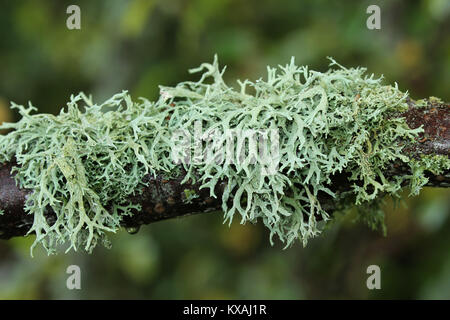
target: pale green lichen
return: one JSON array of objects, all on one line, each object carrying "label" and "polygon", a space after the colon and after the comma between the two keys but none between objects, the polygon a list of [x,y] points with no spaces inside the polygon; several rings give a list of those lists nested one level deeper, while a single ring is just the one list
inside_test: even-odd
[{"label": "pale green lichen", "polygon": [[422,99],[415,101],[415,106],[424,108],[428,106],[430,103],[433,104],[443,104],[444,102],[443,100],[437,97],[431,96],[427,99]]},{"label": "pale green lichen", "polygon": [[192,203],[192,200],[197,198],[199,197],[194,190],[189,189],[185,189],[184,192],[185,198],[183,200],[184,203],[188,204]]},{"label": "pale green lichen", "polygon": [[[272,175],[261,174],[262,164],[245,161],[237,163],[211,163],[193,162],[184,166],[188,173],[184,181],[200,176],[199,180],[214,198],[214,188],[219,181],[228,181],[222,199],[225,222],[239,217],[242,223],[259,219],[269,228],[271,239],[276,234],[287,246],[297,239],[305,243],[320,233],[329,216],[318,201],[318,192],[325,192],[343,202],[328,186],[332,174],[343,171],[351,173],[353,203],[345,203],[355,205],[373,204],[381,193],[396,195],[405,180],[410,180],[415,195],[425,181],[423,168],[442,168],[440,162],[433,161],[429,164],[412,164],[413,176],[386,178],[382,171],[393,161],[410,162],[396,142],[401,141],[405,145],[413,141],[420,129],[410,130],[404,120],[394,116],[408,108],[405,101],[407,96],[395,86],[383,85],[382,79],[364,76],[365,68],[344,68],[331,59],[331,69],[322,73],[292,63],[278,68],[268,68],[268,79],[238,81],[240,88],[236,90],[225,83],[216,58],[213,64],[203,64],[193,72],[205,71],[198,82],[183,82],[172,88],[161,87],[162,97],[154,103],[144,99],[134,103],[125,91],[116,95],[99,106],[83,94],[72,96],[67,108],[58,115],[40,114],[30,115],[34,108],[14,105],[23,117],[18,123],[1,125],[0,129],[14,129],[0,138],[0,161],[17,160],[16,179],[20,187],[34,190],[26,202],[26,211],[35,216],[31,231],[36,233],[35,245],[41,242],[50,253],[61,243],[70,242],[69,249],[83,248],[89,252],[100,241],[106,241],[105,233],[117,231],[123,216],[130,214],[134,206],[127,201],[128,197],[141,187],[144,175],[164,172],[169,176],[180,168],[169,156],[177,142],[171,136],[178,130],[193,130],[194,120],[201,120],[204,130],[219,129],[222,133],[230,129],[279,130],[279,169]],[[377,210],[363,213],[370,226],[379,227],[383,215]],[[56,213],[56,222],[50,225],[43,216],[49,207]],[[237,136],[236,145],[245,145],[245,137]]]},{"label": "pale green lichen", "polygon": [[431,172],[433,175],[437,176],[443,174],[445,170],[447,173],[450,169],[450,160],[448,157],[441,155],[424,155],[417,159],[411,159],[410,164],[412,174],[408,177],[411,181],[410,186],[410,195],[418,195],[422,187],[428,183],[429,179],[425,176],[424,172],[427,171]]},{"label": "pale green lichen", "polygon": [[429,101],[433,104],[444,104],[444,101],[443,100],[439,98],[434,96],[430,96],[429,99]]},{"label": "pale green lichen", "polygon": [[424,108],[428,106],[429,100],[425,99],[419,99],[421,100],[416,100],[415,102],[415,106],[419,108]]}]

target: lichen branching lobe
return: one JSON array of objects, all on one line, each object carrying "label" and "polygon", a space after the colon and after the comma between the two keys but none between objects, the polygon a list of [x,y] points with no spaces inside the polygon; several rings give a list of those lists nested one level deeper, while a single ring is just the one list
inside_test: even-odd
[{"label": "lichen branching lobe", "polygon": [[[123,219],[141,208],[128,200],[145,185],[144,175],[173,174],[180,166],[169,156],[178,143],[172,137],[178,130],[193,130],[195,120],[201,120],[203,130],[217,129],[221,132],[234,129],[260,131],[274,129],[279,133],[278,170],[270,174],[262,174],[262,163],[246,161],[232,163],[194,162],[182,164],[187,173],[184,181],[197,180],[215,197],[214,188],[221,181],[228,181],[221,197],[225,221],[239,218],[242,223],[260,220],[270,231],[270,239],[276,236],[288,246],[298,239],[305,245],[309,239],[319,234],[330,217],[318,200],[318,193],[327,193],[338,202],[344,199],[329,188],[330,176],[342,172],[347,173],[352,184],[353,205],[373,204],[381,194],[396,195],[405,183],[409,184],[413,193],[417,194],[426,181],[423,170],[431,168],[437,173],[450,167],[446,156],[412,161],[402,153],[402,148],[413,142],[422,129],[410,129],[402,117],[395,116],[407,110],[407,94],[373,76],[365,76],[365,68],[345,68],[331,59],[330,69],[325,72],[312,71],[305,66],[297,66],[293,59],[288,65],[268,69],[267,79],[238,81],[237,89],[225,83],[216,58],[212,64],[204,63],[192,72],[203,72],[199,82],[183,82],[174,87],[161,87],[162,96],[155,102],[142,98],[134,102],[126,91],[115,95],[100,105],[82,93],[71,97],[67,106],[58,115],[32,114],[35,108],[12,104],[22,117],[18,122],[3,124],[0,129],[9,129],[10,133],[0,136],[0,162],[15,161],[15,180],[21,188],[33,190],[26,201],[25,210],[35,218],[29,233],[36,233],[34,245],[41,244],[52,254],[60,244],[68,243],[68,250],[81,248],[89,252],[100,242],[107,244],[107,232],[117,232]],[[382,173],[390,163],[399,161],[410,165],[412,174],[399,177],[387,177]],[[363,217],[372,225],[379,225],[382,214],[364,211]],[[47,210],[52,210],[57,218],[50,223],[44,218]],[[244,136],[236,136],[236,145],[245,145]],[[218,138],[215,144],[221,146],[225,138]],[[189,194],[188,201],[196,195]]]}]

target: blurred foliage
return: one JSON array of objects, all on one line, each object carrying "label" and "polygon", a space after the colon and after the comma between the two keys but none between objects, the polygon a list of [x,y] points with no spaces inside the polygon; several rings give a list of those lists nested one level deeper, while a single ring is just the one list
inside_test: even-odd
[{"label": "blurred foliage", "polygon": [[[263,74],[267,64],[287,63],[292,55],[296,57],[296,62],[325,70],[330,56],[346,66],[364,65],[374,74],[384,74],[389,82],[398,82],[401,90],[409,90],[412,97],[421,98],[433,95],[449,102],[450,58],[450,2],[446,0],[393,1],[375,1],[381,8],[382,30],[366,29],[366,9],[373,1],[344,2],[340,1],[212,0],[140,0],[76,1],[81,8],[82,30],[68,30],[65,26],[67,6],[73,1],[22,1],[2,1],[0,8],[0,121],[10,121],[18,116],[8,111],[9,100],[21,104],[31,101],[42,112],[56,113],[66,102],[70,94],[82,91],[93,94],[96,101],[100,101],[123,89],[128,89],[134,97],[143,96],[154,100],[159,93],[158,84],[171,85],[194,77],[185,71],[211,59],[217,52],[222,64],[228,65],[226,78],[256,78]],[[282,251],[280,246],[270,247],[266,230],[261,225],[223,225],[221,216],[204,214],[143,227],[136,236],[124,232],[112,236],[114,246],[109,250],[97,248],[93,255],[73,254],[47,257],[41,250],[33,260],[29,255],[32,237],[0,241],[0,298],[70,298],[148,298],[171,299],[194,298],[289,299],[325,298],[450,298],[450,194],[448,189],[425,189],[419,197],[406,199],[406,206],[395,207],[390,201],[386,206],[388,233],[386,237],[363,226],[354,224],[351,216],[334,225],[305,249],[299,244]],[[80,265],[82,272],[82,290],[69,291],[66,287],[66,267],[72,264]],[[378,263],[382,273],[382,289],[371,291],[366,288],[366,267]]]}]

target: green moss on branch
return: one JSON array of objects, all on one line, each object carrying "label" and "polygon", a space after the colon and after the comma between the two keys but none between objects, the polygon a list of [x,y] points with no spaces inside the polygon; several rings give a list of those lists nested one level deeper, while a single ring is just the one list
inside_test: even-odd
[{"label": "green moss on branch", "polygon": [[[35,245],[40,243],[52,254],[59,244],[69,243],[68,250],[81,248],[89,252],[100,242],[107,243],[106,233],[117,231],[122,223],[144,208],[130,200],[148,187],[148,176],[155,177],[163,173],[172,178],[179,175],[180,165],[173,161],[170,153],[180,145],[172,136],[179,131],[195,132],[195,120],[200,120],[203,130],[225,132],[236,129],[257,131],[275,130],[279,133],[278,170],[270,174],[261,174],[267,169],[264,164],[245,160],[230,162],[193,161],[181,165],[185,174],[180,184],[190,181],[199,185],[199,190],[207,190],[211,199],[220,196],[225,222],[238,218],[243,222],[260,220],[269,228],[271,237],[276,236],[288,246],[298,239],[306,244],[309,239],[319,234],[330,217],[321,200],[325,193],[339,207],[354,205],[376,207],[380,194],[396,195],[406,183],[415,195],[426,182],[425,170],[432,170],[439,174],[449,171],[450,163],[447,154],[414,161],[403,150],[412,147],[423,128],[409,128],[401,114],[408,110],[407,95],[394,86],[384,85],[382,79],[365,76],[365,68],[344,68],[332,60],[329,71],[322,73],[292,63],[278,68],[268,68],[267,80],[239,81],[239,91],[224,83],[216,58],[213,64],[204,64],[194,71],[204,71],[199,82],[183,82],[173,88],[163,87],[161,98],[154,102],[143,99],[134,102],[125,91],[116,95],[99,106],[83,94],[72,96],[68,106],[59,115],[31,114],[34,108],[14,105],[23,117],[16,123],[2,125],[0,129],[13,129],[9,134],[0,137],[0,162],[16,161],[15,178],[20,188],[32,190],[26,200],[25,211],[34,217],[29,233],[36,233]],[[343,174],[351,187],[346,193],[337,193],[330,185],[335,174]],[[402,163],[409,166],[410,175],[390,176],[384,172],[393,163]],[[372,210],[373,214],[362,217],[372,225],[380,225],[382,214]],[[226,135],[216,137],[214,144],[219,149],[226,144]],[[237,135],[235,142],[237,146],[244,146],[246,137]],[[184,202],[195,201],[197,194],[187,193]],[[225,188],[218,194],[216,186],[226,180]],[[48,212],[54,212],[54,218],[49,221]]]}]

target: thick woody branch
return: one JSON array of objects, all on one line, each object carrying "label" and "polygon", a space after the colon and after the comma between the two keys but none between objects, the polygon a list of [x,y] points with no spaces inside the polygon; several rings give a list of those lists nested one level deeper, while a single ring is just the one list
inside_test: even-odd
[{"label": "thick woody branch", "polygon": [[[124,218],[122,224],[126,227],[136,227],[154,222],[197,213],[215,212],[221,209],[221,196],[226,185],[226,181],[217,184],[215,192],[217,198],[210,197],[208,189],[200,189],[200,183],[189,182],[180,184],[185,175],[181,174],[177,179],[166,180],[159,175],[155,177],[145,176],[148,186],[144,187],[141,194],[131,197],[133,202],[141,205],[142,210]],[[410,128],[415,128],[423,126],[424,132],[417,138],[417,142],[411,147],[404,150],[407,156],[415,158],[425,155],[443,155],[448,156],[450,152],[450,105],[428,100],[427,107],[418,107],[414,101],[409,100],[409,111],[402,114]],[[0,169],[0,208],[4,211],[0,216],[0,239],[8,239],[12,237],[25,235],[33,223],[33,216],[26,213],[24,207],[27,196],[33,190],[23,190],[17,186],[11,171],[14,163],[4,163]],[[345,174],[340,174],[333,177],[330,188],[337,193],[349,190],[350,184]],[[429,186],[440,187],[450,187],[450,172],[446,171],[443,175],[435,176],[429,173]],[[394,163],[386,172],[386,176],[399,176],[409,174],[407,166]],[[323,207],[329,211],[333,211],[333,201],[328,195],[318,195]],[[55,219],[54,214],[50,209],[47,216],[49,222]],[[195,193],[198,197],[191,199],[186,199],[189,192]]]}]

